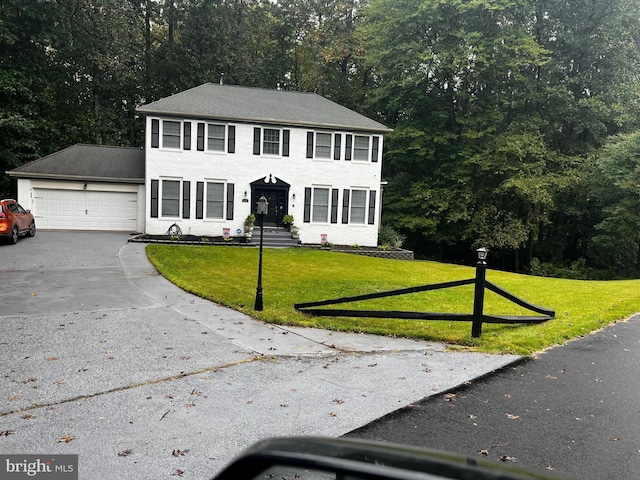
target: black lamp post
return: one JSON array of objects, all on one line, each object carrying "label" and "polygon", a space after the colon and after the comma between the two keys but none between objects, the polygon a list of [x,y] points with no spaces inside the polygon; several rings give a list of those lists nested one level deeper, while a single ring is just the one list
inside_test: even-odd
[{"label": "black lamp post", "polygon": [[258,311],[263,311],[263,299],[262,276],[263,252],[263,229],[264,217],[268,211],[268,200],[262,195],[257,203],[256,213],[260,219],[260,235],[259,256],[258,279],[254,309]]},{"label": "black lamp post", "polygon": [[482,247],[476,250],[478,259],[476,269],[473,315],[472,328],[472,337],[476,338],[481,337],[484,299],[484,295],[487,263],[486,262],[488,251],[486,248]]}]

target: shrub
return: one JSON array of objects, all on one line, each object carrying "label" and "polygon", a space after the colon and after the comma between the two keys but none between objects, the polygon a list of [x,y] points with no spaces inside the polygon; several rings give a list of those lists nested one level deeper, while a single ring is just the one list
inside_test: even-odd
[{"label": "shrub", "polygon": [[401,234],[391,227],[387,225],[382,225],[379,231],[378,238],[378,245],[387,247],[387,248],[401,248],[407,236]]}]

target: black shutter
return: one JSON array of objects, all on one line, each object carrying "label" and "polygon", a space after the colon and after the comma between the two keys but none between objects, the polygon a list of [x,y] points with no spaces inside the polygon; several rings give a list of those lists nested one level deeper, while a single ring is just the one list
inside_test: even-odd
[{"label": "black shutter", "polygon": [[350,161],[351,161],[352,157],[352,145],[353,137],[351,134],[347,134],[346,137],[345,156],[345,160]]},{"label": "black shutter", "polygon": [[197,150],[200,151],[204,151],[205,129],[205,124],[203,123],[198,123],[197,126]]},{"label": "black shutter", "polygon": [[196,219],[203,219],[203,212],[204,190],[204,182],[197,182],[196,189]]},{"label": "black shutter", "polygon": [[379,142],[380,138],[377,136],[373,136],[373,141],[372,152],[371,161],[374,162],[378,162],[379,152]]},{"label": "black shutter", "polygon": [[191,148],[191,122],[184,122],[183,131],[184,132],[183,137],[183,149],[186,150],[190,150]]},{"label": "black shutter", "polygon": [[376,191],[370,191],[369,194],[369,207],[368,224],[373,225],[375,222],[375,215],[376,207],[375,209],[376,197]]},{"label": "black shutter", "polygon": [[233,220],[234,216],[234,183],[227,183],[227,195],[226,216],[227,220]]},{"label": "black shutter", "polygon": [[158,119],[152,119],[151,124],[151,147],[154,148],[159,148],[159,135],[160,123]]},{"label": "black shutter", "polygon": [[187,219],[190,218],[190,181],[184,181],[183,184],[183,218]]},{"label": "black shutter", "polygon": [[306,158],[313,158],[314,142],[314,132],[308,132],[307,135],[307,143]]},{"label": "black shutter", "polygon": [[340,160],[341,158],[341,143],[342,135],[338,133],[336,133],[334,137],[334,160]]},{"label": "black shutter", "polygon": [[282,155],[285,157],[289,157],[290,145],[290,130],[284,128],[283,133],[283,151]]},{"label": "black shutter", "polygon": [[151,218],[158,218],[158,206],[159,184],[159,180],[155,180],[151,179]]},{"label": "black shutter", "polygon": [[259,127],[254,127],[253,151],[254,156],[255,155],[260,155],[261,149],[261,128]]},{"label": "black shutter", "polygon": [[303,221],[308,224],[311,220],[311,190],[310,186],[305,188],[304,211],[304,219]]},{"label": "black shutter", "polygon": [[232,125],[231,125],[229,126],[228,127],[228,153],[235,153],[235,143],[236,127]]},{"label": "black shutter", "polygon": [[348,189],[344,189],[343,192],[343,200],[342,219],[342,223],[346,225],[349,221],[349,212],[350,194],[350,190]]},{"label": "black shutter", "polygon": [[331,212],[331,223],[336,224],[334,223],[338,223],[338,212],[339,190],[337,189],[332,189]]}]

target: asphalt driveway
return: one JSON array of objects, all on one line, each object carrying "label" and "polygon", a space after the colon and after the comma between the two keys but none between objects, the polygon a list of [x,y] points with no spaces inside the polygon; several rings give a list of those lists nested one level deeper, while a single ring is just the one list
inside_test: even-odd
[{"label": "asphalt driveway", "polygon": [[441,344],[306,329],[273,327],[183,292],[159,276],[146,259],[144,244],[127,243],[128,235],[114,233],[40,232],[33,238],[21,238],[17,245],[0,245],[0,451],[4,454],[78,454],[80,479],[161,478],[209,478],[239,452],[261,438],[288,435],[340,436],[391,412],[517,361],[518,357],[450,352]]},{"label": "asphalt driveway", "polygon": [[39,232],[34,238],[21,238],[16,245],[0,244],[0,295],[2,299],[0,312],[3,316],[49,314],[76,311],[89,311],[125,308],[142,308],[157,305],[150,298],[131,286],[124,275],[118,253],[129,237],[124,233]]}]

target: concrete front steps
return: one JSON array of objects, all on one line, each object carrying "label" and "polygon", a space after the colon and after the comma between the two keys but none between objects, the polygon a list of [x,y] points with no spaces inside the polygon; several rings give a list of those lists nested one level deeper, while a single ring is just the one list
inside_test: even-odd
[{"label": "concrete front steps", "polygon": [[[264,228],[263,247],[268,248],[281,248],[294,247],[298,245],[299,240],[291,238],[291,233],[282,227],[265,226]],[[260,239],[260,228],[257,224],[253,231],[251,243],[259,247]]]}]

